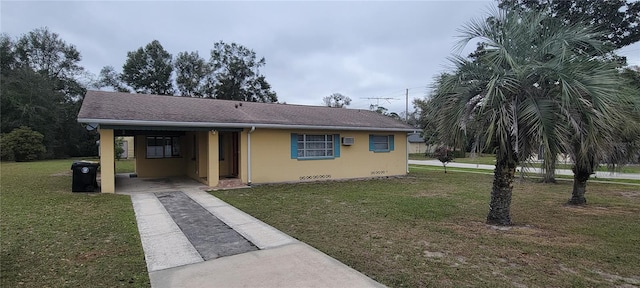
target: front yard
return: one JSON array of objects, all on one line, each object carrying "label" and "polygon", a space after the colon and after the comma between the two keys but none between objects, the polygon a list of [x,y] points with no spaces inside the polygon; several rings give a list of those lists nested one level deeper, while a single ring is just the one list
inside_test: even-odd
[{"label": "front yard", "polygon": [[410,176],[400,179],[258,186],[251,189],[213,192],[216,196],[287,233],[319,249],[380,282],[391,287],[460,286],[481,286],[492,287],[517,286],[560,287],[564,286],[599,287],[640,285],[640,246],[637,241],[640,229],[640,186],[589,183],[587,194],[589,205],[585,207],[569,207],[562,205],[570,197],[571,181],[557,184],[516,183],[512,205],[512,216],[516,225],[508,228],[486,226],[483,221],[487,213],[492,176],[480,174],[413,169]]},{"label": "front yard", "polygon": [[73,160],[57,160],[29,163],[1,163],[0,214],[0,231],[1,235],[0,262],[0,287],[149,287],[149,282],[144,256],[130,199],[125,195],[111,195],[84,193],[71,193],[71,180],[70,167]]},{"label": "front yard", "polygon": [[[454,171],[444,174],[441,169],[413,168],[409,177],[372,180],[257,186],[251,189],[214,192],[218,197],[391,287],[456,286],[546,286],[626,287],[640,286],[640,247],[638,240],[640,229],[640,186],[590,183],[587,194],[589,205],[585,207],[567,207],[562,204],[570,197],[571,182],[561,182],[557,184],[515,183],[512,213],[515,226],[507,228],[486,226],[484,222],[488,206],[491,175]],[[149,287],[149,282],[134,215],[128,196],[70,193],[71,178],[69,170],[72,159],[29,163],[2,163],[0,197],[0,287]],[[122,161],[122,171],[132,171],[132,163]]]}]

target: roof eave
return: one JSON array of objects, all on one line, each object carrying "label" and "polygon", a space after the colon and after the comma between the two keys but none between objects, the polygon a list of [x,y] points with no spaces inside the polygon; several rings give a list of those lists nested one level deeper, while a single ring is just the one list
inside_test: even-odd
[{"label": "roof eave", "polygon": [[361,127],[339,126],[298,125],[286,124],[251,123],[223,123],[201,122],[186,122],[164,121],[125,120],[109,119],[78,118],[78,123],[94,123],[104,125],[140,126],[153,126],[176,127],[187,127],[210,128],[249,128],[253,127],[257,128],[278,129],[297,129],[320,130],[337,130],[360,131],[387,131],[410,132],[417,131],[413,128],[378,127]]}]

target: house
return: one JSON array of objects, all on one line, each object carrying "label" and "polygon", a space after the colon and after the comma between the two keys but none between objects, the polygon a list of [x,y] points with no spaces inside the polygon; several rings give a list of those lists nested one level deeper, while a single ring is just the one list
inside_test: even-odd
[{"label": "house", "polygon": [[424,154],[428,152],[433,153],[435,149],[435,145],[427,145],[425,141],[420,135],[420,133],[411,133],[408,137],[408,153],[412,154],[417,153]]},{"label": "house", "polygon": [[138,177],[157,178],[177,176],[187,176],[214,188],[227,179],[235,179],[243,184],[311,181],[322,180],[405,175],[407,171],[407,135],[413,128],[399,121],[372,111],[338,108],[282,104],[245,102],[184,97],[165,96],[96,91],[88,91],[78,115],[78,122],[97,128],[100,135],[101,188],[103,192],[115,193],[114,138],[124,136],[134,136],[135,166]]}]

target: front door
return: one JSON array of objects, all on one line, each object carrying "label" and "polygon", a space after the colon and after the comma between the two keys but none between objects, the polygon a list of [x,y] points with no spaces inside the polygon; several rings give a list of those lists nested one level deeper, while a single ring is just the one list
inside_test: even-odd
[{"label": "front door", "polygon": [[239,133],[237,132],[232,132],[232,139],[231,144],[232,154],[231,173],[234,178],[238,178],[239,172]]},{"label": "front door", "polygon": [[220,176],[223,178],[237,178],[239,175],[239,132],[220,132],[219,135],[219,155],[220,167],[219,165]]}]

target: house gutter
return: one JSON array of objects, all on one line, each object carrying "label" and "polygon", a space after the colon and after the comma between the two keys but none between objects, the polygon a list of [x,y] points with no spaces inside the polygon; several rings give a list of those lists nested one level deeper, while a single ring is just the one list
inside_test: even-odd
[{"label": "house gutter", "polygon": [[315,125],[302,125],[280,124],[264,124],[242,123],[224,123],[202,122],[187,122],[165,121],[128,120],[105,119],[83,118],[77,118],[79,123],[110,125],[135,126],[153,126],[176,127],[216,128],[247,128],[280,129],[295,129],[318,130],[333,130],[356,131],[387,131],[410,132],[414,131],[414,128],[392,128],[370,127],[329,126]]},{"label": "house gutter", "polygon": [[251,135],[255,130],[255,126],[252,126],[247,135],[247,170],[248,174],[247,185],[251,187],[252,181],[252,177],[251,170],[252,172],[251,159]]}]

